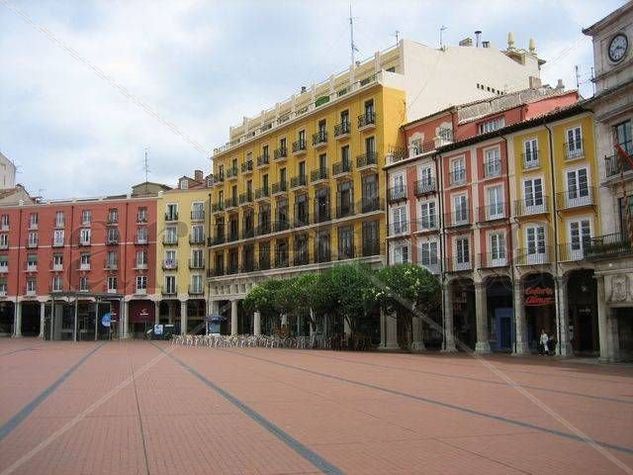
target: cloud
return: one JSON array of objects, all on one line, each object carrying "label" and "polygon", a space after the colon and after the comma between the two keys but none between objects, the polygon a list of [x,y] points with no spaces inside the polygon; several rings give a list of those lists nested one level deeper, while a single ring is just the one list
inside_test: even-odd
[{"label": "cloud", "polygon": [[[105,1],[79,2],[17,2],[12,4],[100,69],[128,91],[209,151],[228,140],[228,126],[240,123],[244,115],[252,116],[296,92],[301,86],[324,80],[331,74],[347,68],[350,59],[348,2],[331,0],[309,2],[255,1],[210,2],[196,1]],[[199,168],[209,171],[208,157],[134,103],[6,7],[0,6],[0,104],[0,150],[21,165],[19,180],[34,192],[44,188],[46,197],[90,196],[126,192],[132,184],[143,180],[143,149],[150,147],[150,179],[174,184],[177,177]],[[592,62],[590,41],[579,30],[621,5],[622,1],[580,2],[570,0],[525,2],[491,1],[370,1],[354,1],[355,41],[363,58],[395,43],[395,33],[435,47],[440,25],[446,25],[445,40],[452,45],[479,28],[497,47],[504,47],[508,30],[515,31],[518,46],[526,46],[530,36],[536,39],[540,54],[546,59],[561,56],[544,67],[543,78],[552,84],[561,76],[568,87],[574,85],[574,65],[579,63],[584,78]]]}]

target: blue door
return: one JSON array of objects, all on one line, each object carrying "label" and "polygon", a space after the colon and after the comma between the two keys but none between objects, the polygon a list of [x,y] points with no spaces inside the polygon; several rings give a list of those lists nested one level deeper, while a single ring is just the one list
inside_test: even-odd
[{"label": "blue door", "polygon": [[514,338],[514,328],[512,324],[513,312],[513,308],[496,308],[495,312],[497,335],[497,351],[511,351]]}]

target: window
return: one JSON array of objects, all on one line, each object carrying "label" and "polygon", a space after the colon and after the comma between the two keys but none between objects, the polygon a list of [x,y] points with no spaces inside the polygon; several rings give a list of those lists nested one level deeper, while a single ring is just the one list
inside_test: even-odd
[{"label": "window", "polygon": [[294,264],[295,266],[308,264],[309,261],[308,256],[308,239],[307,234],[302,234],[298,235],[295,235],[294,242]]},{"label": "window", "polygon": [[589,243],[591,238],[591,225],[589,219],[580,219],[569,222],[571,259],[574,260],[582,259],[584,255],[584,250]]},{"label": "window", "polygon": [[89,288],[88,277],[86,276],[81,276],[79,280],[79,291],[87,291],[91,290]]},{"label": "window", "polygon": [[493,119],[479,124],[479,134],[482,134],[494,131],[504,127],[505,125],[505,117],[499,117],[494,119]]},{"label": "window", "polygon": [[402,207],[392,208],[392,234],[399,234],[408,232],[408,227],[406,210],[406,206],[400,206]]},{"label": "window", "polygon": [[438,272],[438,244],[435,240],[421,243],[420,248],[420,264],[425,267],[432,272]]},{"label": "window", "polygon": [[464,157],[460,157],[460,158],[452,160],[451,162],[450,185],[456,185],[464,183],[466,178],[465,161]]},{"label": "window", "polygon": [[489,263],[493,266],[501,266],[506,264],[506,249],[505,234],[501,233],[492,233],[489,240],[490,242],[490,256],[491,262]]},{"label": "window", "polygon": [[350,150],[349,145],[344,145],[346,146],[341,147],[341,155],[342,171],[350,171],[351,169]]},{"label": "window", "polygon": [[54,229],[53,240],[53,246],[55,247],[59,247],[64,246],[64,230],[62,229],[56,229],[55,231]]},{"label": "window", "polygon": [[527,244],[527,264],[538,264],[547,262],[546,261],[545,228],[541,225],[537,225],[533,226],[529,226],[526,230]]},{"label": "window", "polygon": [[89,228],[83,228],[81,229],[80,230],[80,245],[90,245],[91,237],[91,229]]},{"label": "window", "polygon": [[538,167],[539,165],[538,144],[537,139],[529,139],[524,142],[524,167],[528,169]]},{"label": "window", "polygon": [[590,195],[590,191],[588,183],[588,172],[586,168],[582,168],[580,169],[567,171],[566,174],[567,185],[566,202],[567,206],[577,206],[589,203],[591,198]]},{"label": "window", "polygon": [[33,271],[37,270],[37,254],[28,254],[27,257],[27,270],[29,271]]},{"label": "window", "polygon": [[107,279],[107,292],[112,293],[116,292],[117,290],[117,277],[115,276],[109,276]]},{"label": "window", "polygon": [[456,248],[456,270],[462,270],[471,268],[470,262],[470,258],[469,241],[468,237],[458,237],[455,242]]},{"label": "window", "polygon": [[63,290],[63,282],[61,276],[54,276],[52,280],[51,286],[51,290],[54,292],[59,292]]},{"label": "window", "polygon": [[614,126],[614,134],[617,145],[618,144],[628,153],[633,153],[633,129],[631,119]]},{"label": "window", "polygon": [[38,227],[38,214],[36,213],[31,213],[29,216],[29,229],[37,229]]},{"label": "window", "polygon": [[137,276],[136,277],[136,291],[137,293],[142,292],[146,292],[147,288],[147,276],[141,275]]},{"label": "window", "polygon": [[453,224],[456,225],[467,224],[469,221],[468,208],[467,195],[463,194],[461,195],[453,196],[454,213],[454,217]]},{"label": "window", "polygon": [[62,271],[63,269],[63,255],[61,254],[54,254],[53,257],[53,271]]},{"label": "window", "polygon": [[394,264],[403,264],[409,262],[409,248],[407,243],[399,243],[394,245],[393,252],[393,260]]},{"label": "window", "polygon": [[487,200],[488,198],[487,214],[486,219],[498,219],[504,217],[503,186],[495,186],[487,188]]},{"label": "window", "polygon": [[484,177],[498,177],[501,173],[501,169],[500,152],[499,148],[493,148],[484,151]]},{"label": "window", "polygon": [[354,235],[353,231],[353,227],[349,226],[350,227],[338,227],[338,260],[346,259],[350,259],[354,257],[354,246],[353,239]]},{"label": "window", "polygon": [[146,249],[141,249],[143,250],[137,250],[136,255],[136,267],[139,268],[147,268],[148,264],[148,254]]},{"label": "window", "polygon": [[204,219],[204,203],[200,202],[196,202],[192,204],[192,219],[196,220],[200,220]]},{"label": "window", "polygon": [[317,258],[318,262],[329,262],[331,258],[330,243],[330,236],[329,232],[319,232],[316,239],[317,245]]},{"label": "window", "polygon": [[166,213],[165,219],[168,221],[173,221],[178,220],[178,208],[177,204],[167,204]]},{"label": "window", "polygon": [[26,290],[28,295],[35,295],[37,287],[36,284],[36,279],[34,278],[28,278],[26,282]]},{"label": "window", "polygon": [[424,186],[428,187],[433,185],[433,174],[432,167],[421,167],[419,173],[420,181]]},{"label": "window", "polygon": [[36,232],[29,232],[28,237],[28,247],[29,247],[33,248],[38,246],[38,233]]},{"label": "window", "polygon": [[415,156],[420,154],[423,152],[423,148],[422,139],[420,138],[415,138],[410,141],[409,155],[411,156]]},{"label": "window", "polygon": [[396,174],[392,176],[392,188],[390,192],[390,199],[393,200],[401,199],[406,197],[405,178],[404,174]]},{"label": "window", "polygon": [[192,250],[192,267],[195,268],[203,268],[204,266],[203,250],[199,249],[196,249]]},{"label": "window", "polygon": [[137,222],[142,223],[146,223],[148,219],[148,211],[147,207],[139,207],[137,211]]},{"label": "window", "polygon": [[189,180],[185,177],[184,177],[179,180],[179,189],[184,190],[188,189]]},{"label": "window", "polygon": [[108,251],[106,257],[106,268],[109,269],[115,269],[117,268],[118,260],[118,256],[117,251]]},{"label": "window", "polygon": [[139,226],[137,229],[137,243],[142,244],[144,244],[148,242],[148,230],[146,226]]},{"label": "window", "polygon": [[330,219],[329,188],[321,187],[316,192],[316,200],[315,204],[316,208],[316,221],[321,223]]},{"label": "window", "polygon": [[88,253],[82,253],[80,256],[80,270],[90,270],[91,260],[91,255]]},{"label": "window", "polygon": [[567,130],[567,141],[566,146],[567,158],[570,159],[581,157],[583,153],[582,132],[581,127],[577,127]]},{"label": "window", "polygon": [[269,156],[269,145],[263,145],[262,150],[262,156],[266,158],[270,157]]},{"label": "window", "polygon": [[170,294],[175,294],[177,293],[176,280],[175,276],[165,276],[165,293]]},{"label": "window", "polygon": [[364,105],[365,115],[367,121],[373,123],[374,111],[374,103],[373,98],[369,100],[365,101]]},{"label": "window", "polygon": [[5,233],[4,234],[0,234],[0,248],[3,249],[8,249],[9,245],[9,235]]},{"label": "window", "polygon": [[200,244],[204,243],[204,229],[203,225],[195,225],[191,227],[191,243],[194,244]]},{"label": "window", "polygon": [[0,255],[0,272],[4,273],[8,272],[8,256],[6,255]]},{"label": "window", "polygon": [[107,232],[107,243],[111,244],[115,244],[118,243],[119,237],[119,232],[118,228],[114,227],[108,227]]},{"label": "window", "polygon": [[436,201],[430,201],[428,202],[423,202],[421,205],[421,219],[420,223],[421,229],[427,230],[428,229],[435,229],[437,225],[436,206]]},{"label": "window", "polygon": [[379,226],[379,221],[369,221],[363,223],[362,228],[363,250],[363,256],[377,255],[380,253]]},{"label": "window", "polygon": [[55,227],[58,228],[63,228],[65,224],[65,216],[63,211],[57,211],[55,217]]},{"label": "window", "polygon": [[108,223],[113,224],[118,223],[118,209],[116,208],[112,208],[108,210],[108,214],[107,221]]},{"label": "window", "polygon": [[88,226],[91,224],[92,218],[92,214],[91,210],[83,210],[82,213],[82,225],[84,226]]},{"label": "window", "polygon": [[165,235],[164,239],[166,244],[175,244],[178,242],[177,231],[177,227],[175,226],[167,226],[165,229]]},{"label": "window", "polygon": [[9,227],[9,216],[8,214],[4,214],[0,216],[0,229],[5,230],[3,231],[8,231]]},{"label": "window", "polygon": [[177,267],[176,252],[175,250],[167,250],[165,253],[164,267],[167,269],[176,269]]},{"label": "window", "polygon": [[368,156],[374,156],[376,151],[375,142],[375,137],[371,136],[373,137],[367,137],[365,140],[365,149]]},{"label": "window", "polygon": [[362,177],[361,186],[362,184],[362,212],[364,213],[374,211],[378,209],[379,202],[378,197],[378,178],[376,174],[370,174]]},{"label": "window", "polygon": [[192,275],[191,278],[191,293],[200,294],[203,292],[202,277],[203,276],[197,275]]},{"label": "window", "polygon": [[544,212],[544,201],[542,179],[537,177],[536,179],[526,180],[524,182],[524,190],[526,211],[529,213]]}]

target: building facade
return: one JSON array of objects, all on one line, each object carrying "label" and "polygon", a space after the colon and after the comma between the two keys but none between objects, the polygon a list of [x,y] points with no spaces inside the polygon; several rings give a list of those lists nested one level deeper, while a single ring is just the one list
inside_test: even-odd
[{"label": "building facade", "polygon": [[594,81],[596,93],[589,104],[596,117],[596,129],[600,199],[604,204],[602,211],[603,234],[594,238],[591,243],[590,254],[595,265],[599,298],[598,315],[600,330],[600,356],[603,361],[633,360],[633,124],[633,3],[629,2],[583,32],[593,38],[594,64],[595,74]]}]

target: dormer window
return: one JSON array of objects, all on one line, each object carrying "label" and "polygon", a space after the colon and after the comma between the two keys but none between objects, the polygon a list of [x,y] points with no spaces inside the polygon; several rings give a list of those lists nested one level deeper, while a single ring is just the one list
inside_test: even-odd
[{"label": "dormer window", "polygon": [[479,134],[483,134],[487,133],[503,128],[505,125],[505,119],[502,115],[502,117],[498,117],[491,120],[486,121],[479,124]]},{"label": "dormer window", "polygon": [[179,189],[184,190],[188,189],[188,179],[186,178],[181,178],[179,182]]}]

